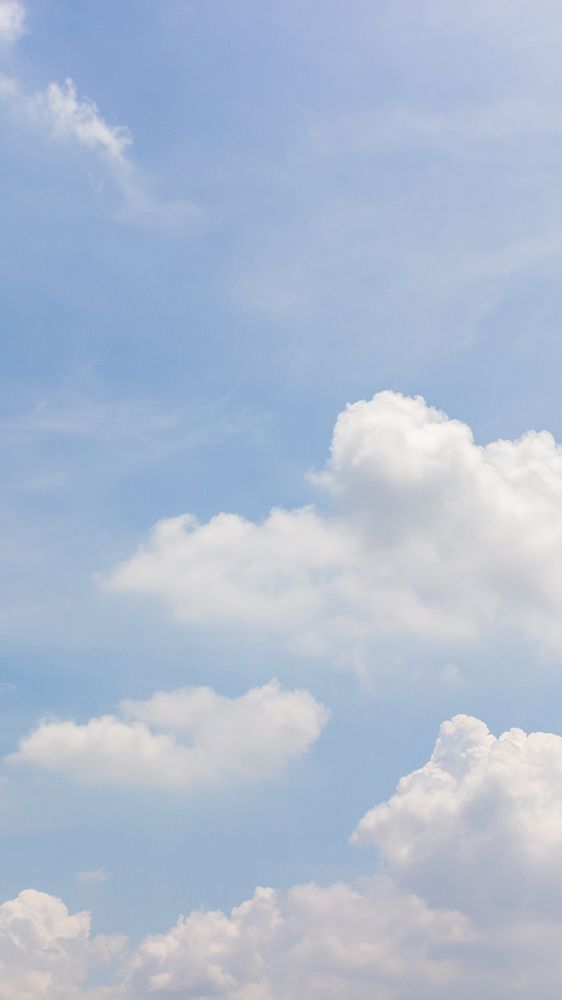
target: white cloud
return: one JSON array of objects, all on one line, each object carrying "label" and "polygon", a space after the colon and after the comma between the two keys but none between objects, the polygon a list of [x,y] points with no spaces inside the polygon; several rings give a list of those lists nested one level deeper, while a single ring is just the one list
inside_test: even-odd
[{"label": "white cloud", "polygon": [[91,918],[86,912],[71,915],[61,900],[41,892],[26,890],[16,898],[0,905],[0,1000],[73,1000],[84,995],[78,986],[87,976],[91,968],[109,962],[122,951],[125,939],[121,936],[90,936]]},{"label": "white cloud", "polygon": [[[100,156],[110,169],[114,180],[124,198],[119,217],[150,228],[173,229],[202,224],[203,215],[195,204],[185,199],[178,199],[165,202],[153,197],[141,175],[126,154],[133,141],[129,127],[110,124],[102,115],[94,101],[88,97],[80,97],[75,82],[68,77],[62,85],[53,81],[44,89],[31,94],[22,87],[19,79],[0,75],[0,97],[14,120],[29,127],[43,131],[56,141],[69,140],[79,143]],[[2,0],[0,0],[0,43],[2,39]],[[7,8],[11,9],[9,0],[5,0]]]},{"label": "white cloud", "polygon": [[361,1000],[391,997],[390,989],[401,982],[418,996],[429,996],[428,987],[450,980],[454,963],[431,956],[431,946],[452,947],[468,935],[464,917],[446,912],[432,913],[419,899],[398,890],[386,879],[374,879],[359,890],[342,883],[323,889],[314,884],[297,886],[285,894],[259,888],[252,899],[235,908],[229,916],[220,912],[198,911],[182,919],[166,934],[147,938],[132,956],[124,977],[125,995],[139,1000],[154,996],[180,996],[186,999],[217,997],[233,1000],[279,1000],[296,996]]},{"label": "white cloud", "polygon": [[167,601],[179,619],[211,626],[217,623],[261,630],[288,631],[297,644],[323,651],[327,642],[321,632],[349,631],[351,642],[361,623],[342,614],[346,601],[346,581],[341,571],[357,542],[345,525],[326,522],[310,507],[297,511],[274,510],[263,524],[255,524],[233,514],[221,514],[202,526],[190,515],[163,520],[152,532],[148,545],[118,569],[109,582],[112,589],[152,594]]},{"label": "white cloud", "polygon": [[45,89],[31,93],[25,90],[18,79],[2,76],[0,80],[0,95],[7,110],[18,125],[33,129],[57,142],[66,140],[76,142],[100,156],[108,167],[129,208],[149,213],[159,211],[158,206],[152,204],[135,172],[133,165],[126,153],[133,142],[130,130],[125,126],[111,124],[103,117],[94,101],[87,97],[80,97],[75,83],[68,77],[62,85],[56,82],[49,83]]},{"label": "white cloud", "polygon": [[360,668],[373,639],[396,634],[433,639],[465,640],[500,631],[517,634],[559,654],[562,650],[562,450],[550,433],[530,431],[517,441],[499,440],[485,446],[476,445],[469,427],[428,406],[421,397],[411,398],[388,391],[349,406],[337,419],[327,470],[313,478],[331,506],[328,514],[310,506],[299,510],[275,510],[260,524],[232,514],[220,514],[203,525],[190,515],[160,521],[140,550],[115,570],[107,583],[111,589],[151,595],[163,601],[178,619],[205,626],[226,625],[278,632],[298,651],[333,655],[340,660]]},{"label": "white cloud", "polygon": [[554,907],[562,919],[562,739],[554,734],[536,733],[528,735],[516,728],[496,739],[478,719],[460,715],[443,724],[431,759],[423,768],[403,778],[391,800],[365,814],[352,838],[355,844],[373,844],[381,851],[393,876],[435,902],[480,912],[486,907],[504,907],[515,913],[523,906]]},{"label": "white cloud", "polygon": [[0,96],[16,122],[44,133],[56,142],[69,141],[76,142],[100,156],[109,169],[123,199],[120,217],[150,227],[169,229],[202,224],[203,216],[196,204],[184,199],[162,201],[152,196],[141,173],[128,156],[129,147],[133,144],[133,136],[127,126],[110,124],[103,116],[92,98],[79,96],[76,84],[70,77],[62,85],[52,81],[45,89],[31,94],[25,90],[17,79],[0,76]]},{"label": "white cloud", "polygon": [[[123,186],[134,185],[131,175],[132,168],[126,156],[126,150],[132,143],[132,137],[128,127],[108,124],[91,98],[78,96],[76,84],[71,78],[67,78],[63,85],[52,81],[44,90],[31,95],[25,92],[16,79],[2,76],[0,80],[0,95],[9,100],[14,111],[22,117],[31,117],[47,127],[55,138],[71,138],[101,154],[117,173]],[[0,0],[0,44],[13,42],[23,33],[26,14],[22,0]]]},{"label": "white cloud", "polygon": [[125,151],[132,142],[131,133],[127,127],[109,125],[101,115],[94,101],[88,98],[78,98],[76,85],[72,79],[67,78],[63,86],[54,82],[49,84],[45,91],[37,94],[33,97],[34,108],[48,123],[56,137],[70,137],[99,152],[112,166],[127,172],[131,167],[126,158]]},{"label": "white cloud", "polygon": [[21,0],[0,0],[0,46],[10,44],[14,42],[23,34],[26,16],[25,8]]},{"label": "white cloud", "polygon": [[[514,996],[558,1000],[562,965],[559,943],[562,930],[561,828],[562,824],[562,739],[555,735],[511,730],[496,739],[480,720],[459,715],[442,726],[430,762],[401,781],[395,794],[361,820],[354,839],[379,848],[380,872],[353,885],[341,882],[323,888],[311,882],[280,893],[265,887],[230,912],[195,910],[165,933],[151,935],[125,956],[107,988],[79,990],[91,961],[111,958],[122,946],[119,938],[90,938],[88,914],[70,915],[60,901],[31,891],[0,907],[0,1000],[20,996],[26,1000],[142,1000],[180,996],[184,1000],[287,1000],[301,996],[323,1000],[442,1000]],[[170,722],[170,705],[154,702],[148,711],[151,717]]]},{"label": "white cloud", "polygon": [[31,764],[53,772],[67,773],[83,784],[142,786],[173,789],[188,789],[223,780],[264,780],[280,772],[290,761],[306,752],[319,736],[329,716],[328,710],[305,691],[286,691],[273,681],[262,687],[252,689],[239,698],[229,699],[206,687],[157,693],[147,701],[126,701],[121,704],[122,716],[108,715],[91,719],[85,724],[68,721],[46,721],[22,740],[17,752],[5,759],[12,764]]},{"label": "white cloud", "polygon": [[555,735],[511,730],[496,739],[482,722],[464,715],[442,725],[430,762],[401,781],[394,797],[365,815],[353,838],[355,842],[376,845],[384,873],[355,886],[340,884],[324,888],[313,884],[295,887],[284,895],[264,890],[230,914],[195,912],[165,935],[148,938],[130,959],[124,979],[131,997],[167,996],[278,999],[295,996],[358,1000],[450,997],[557,996],[562,968],[558,943],[562,927],[562,835],[562,739]]}]

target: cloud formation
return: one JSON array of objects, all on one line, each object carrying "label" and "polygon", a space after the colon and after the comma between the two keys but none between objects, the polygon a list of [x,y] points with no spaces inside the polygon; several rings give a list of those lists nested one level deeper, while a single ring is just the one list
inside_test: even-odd
[{"label": "cloud formation", "polygon": [[204,686],[157,693],[147,701],[125,701],[121,703],[121,715],[96,716],[83,725],[72,721],[47,721],[21,740],[17,752],[5,759],[10,763],[33,765],[55,773],[65,774],[86,785],[149,787],[187,790],[226,780],[261,781],[278,774],[292,760],[305,753],[318,738],[330,713],[305,690],[286,691],[273,681],[236,698],[227,698]]},{"label": "cloud formation", "polygon": [[125,977],[131,996],[174,995],[274,1000],[301,995],[358,1000],[377,998],[504,996],[556,996],[561,968],[557,939],[562,929],[562,881],[556,877],[561,858],[562,790],[562,739],[556,735],[512,730],[496,739],[479,719],[459,715],[442,726],[431,759],[424,767],[403,779],[391,799],[365,815],[353,837],[354,842],[377,846],[383,873],[356,886],[341,884],[323,888],[313,884],[295,887],[285,895],[263,890],[228,916],[215,913],[193,913],[165,935],[147,939],[131,959]]},{"label": "cloud formation", "polygon": [[50,82],[45,89],[30,93],[23,87],[18,79],[0,75],[0,98],[18,124],[31,128],[57,142],[69,141],[78,143],[98,155],[111,172],[114,183],[122,195],[123,204],[118,217],[149,227],[169,229],[202,223],[203,215],[194,203],[184,199],[162,201],[152,196],[141,173],[128,154],[134,140],[128,127],[111,124],[103,117],[94,100],[78,94],[77,85],[68,77],[62,85],[57,82]]},{"label": "cloud formation", "polygon": [[[122,218],[132,219],[137,223],[158,229],[191,226],[196,220],[201,223],[202,215],[194,204],[184,199],[162,202],[151,195],[139,172],[127,155],[133,140],[130,130],[125,126],[111,124],[103,117],[94,100],[79,96],[75,82],[68,76],[63,85],[53,81],[42,90],[30,93],[19,79],[0,74],[0,98],[15,120],[39,131],[44,131],[55,140],[69,140],[77,142],[98,154],[110,169],[113,179],[123,198]],[[26,12],[21,0],[0,0],[0,48],[16,41],[24,31]]]},{"label": "cloud formation", "polygon": [[0,0],[0,46],[12,44],[22,35],[24,30],[26,17],[25,8],[21,0]]},{"label": "cloud formation", "polygon": [[166,934],[147,938],[135,952],[125,970],[123,981],[126,997],[181,996],[187,999],[219,997],[230,1000],[279,1000],[301,996],[323,998],[364,1000],[395,995],[390,991],[398,983],[421,996],[429,996],[428,986],[451,980],[452,964],[432,956],[432,947],[455,947],[467,934],[462,915],[430,912],[419,899],[399,891],[386,879],[370,881],[361,891],[342,883],[323,889],[314,884],[297,886],[285,894],[262,888],[250,899],[227,915],[220,912],[195,912],[182,919]]},{"label": "cloud formation", "polygon": [[516,911],[527,906],[539,909],[551,904],[562,918],[562,796],[562,738],[548,733],[527,734],[515,728],[495,738],[481,721],[463,715],[443,724],[431,758],[424,767],[402,779],[392,799],[366,813],[351,838],[354,844],[372,844],[378,848],[394,878],[414,889],[434,903],[481,912],[485,908]]},{"label": "cloud formation", "polygon": [[550,433],[530,431],[517,440],[498,440],[482,447],[475,443],[470,427],[427,405],[423,399],[388,391],[349,406],[337,417],[327,469],[313,477],[328,509],[275,510],[259,524],[233,514],[219,514],[203,525],[190,515],[163,520],[153,529],[145,545],[115,570],[107,583],[112,590],[156,596],[178,619],[204,626],[233,626],[282,634],[290,646],[300,652],[328,655],[360,668],[371,643],[380,637],[401,635],[434,640],[471,640],[496,631],[516,634],[560,655],[562,646],[562,450]]},{"label": "cloud formation", "polygon": [[[30,117],[47,126],[55,138],[72,138],[100,153],[111,166],[125,175],[132,169],[126,158],[126,148],[132,144],[132,137],[128,128],[109,124],[102,116],[93,100],[86,97],[79,99],[76,85],[71,78],[67,78],[62,86],[56,82],[49,83],[45,90],[32,95],[24,91],[17,80],[0,76],[0,94],[11,101],[13,107],[26,117]],[[0,0],[0,45],[13,43],[24,33],[26,10],[21,0]]]},{"label": "cloud formation", "polygon": [[[81,986],[92,963],[106,962],[124,949],[120,937],[91,938],[88,914],[70,915],[60,900],[29,891],[0,907],[0,999],[16,996],[29,1000],[140,1000],[181,996],[183,1000],[287,1000],[303,996],[327,1000],[409,1000],[413,995],[427,1000],[508,996],[558,998],[562,968],[559,944],[562,928],[562,882],[559,877],[562,812],[562,739],[556,735],[511,730],[496,739],[479,719],[459,715],[442,726],[429,763],[401,780],[394,796],[361,819],[353,840],[378,847],[380,872],[353,885],[342,882],[325,887],[313,883],[295,886],[284,893],[265,887],[230,912],[197,910],[180,919],[167,933],[151,935],[122,957],[109,986],[97,989]],[[144,702],[151,718],[169,718],[169,708],[164,702]]]},{"label": "cloud formation", "polygon": [[17,898],[0,904],[0,1000],[66,1000],[94,995],[80,991],[80,985],[87,977],[91,969],[107,964],[123,950],[125,940],[121,935],[91,937],[91,918],[89,913],[83,912],[71,915],[62,901],[45,893],[27,890],[20,893]]},{"label": "cloud formation", "polygon": [[132,137],[129,129],[123,126],[113,126],[108,124],[101,115],[94,101],[88,98],[78,98],[76,85],[72,79],[67,78],[63,86],[55,82],[49,84],[44,92],[37,93],[33,99],[33,110],[44,118],[52,130],[55,137],[70,137],[100,153],[113,167],[126,172],[130,171],[130,165],[126,158],[126,148],[132,144]]}]

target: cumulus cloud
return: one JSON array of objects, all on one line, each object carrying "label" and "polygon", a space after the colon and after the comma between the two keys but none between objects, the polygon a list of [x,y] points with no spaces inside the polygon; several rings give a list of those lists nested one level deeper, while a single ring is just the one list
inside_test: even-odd
[{"label": "cumulus cloud", "polygon": [[399,891],[386,879],[374,879],[359,890],[342,882],[324,889],[314,884],[297,886],[285,894],[262,888],[250,899],[227,915],[220,912],[199,911],[181,919],[167,934],[148,937],[131,957],[122,980],[126,997],[179,996],[192,999],[218,997],[230,1000],[278,1000],[301,996],[322,998],[368,1000],[395,995],[391,990],[400,983],[418,996],[431,996],[430,990],[452,980],[455,963],[431,954],[433,947],[455,947],[467,937],[468,929],[461,914],[431,911],[415,896]]},{"label": "cumulus cloud", "polygon": [[123,950],[125,939],[121,936],[90,935],[91,919],[89,913],[83,912],[71,915],[61,900],[41,892],[26,889],[15,898],[0,905],[0,1000],[55,1000],[70,1000],[87,995],[80,990],[80,985],[87,977],[91,969],[109,962]]},{"label": "cumulus cloud", "polygon": [[517,440],[498,440],[484,446],[476,444],[469,426],[427,405],[424,400],[388,391],[349,406],[338,416],[326,470],[312,477],[325,501],[323,510],[311,506],[296,510],[276,509],[261,523],[223,512],[202,525],[190,514],[157,523],[145,544],[110,575],[107,585],[115,591],[134,592],[158,598],[179,620],[204,626],[225,625],[279,633],[299,652],[327,654],[360,668],[370,644],[382,636],[408,635],[436,640],[469,640],[497,631],[516,634],[559,654],[562,648],[562,450],[550,433],[530,431]]},{"label": "cumulus cloud", "polygon": [[21,0],[0,0],[0,46],[12,44],[21,36],[24,30],[26,17],[25,8]]},{"label": "cumulus cloud", "polygon": [[443,724],[430,761],[424,767],[402,779],[390,801],[367,812],[351,838],[355,844],[372,844],[379,848],[393,877],[415,889],[434,902],[476,910],[501,907],[516,911],[526,905],[540,908],[551,904],[562,918],[562,738],[548,733],[527,734],[515,728],[495,738],[481,721],[464,715]]},{"label": "cumulus cloud", "polygon": [[[168,932],[150,935],[124,956],[106,988],[90,989],[85,976],[92,961],[107,961],[123,946],[120,938],[90,938],[88,914],[69,915],[61,901],[31,891],[0,907],[0,999],[16,996],[29,1000],[141,1000],[181,996],[183,1000],[289,1000],[303,996],[320,1000],[450,1000],[450,996],[491,1000],[505,996],[558,1000],[562,967],[559,943],[562,932],[562,882],[559,878],[562,804],[562,738],[553,735],[512,730],[496,738],[480,720],[460,715],[442,725],[431,759],[421,769],[403,778],[391,799],[365,815],[352,839],[358,844],[373,844],[379,851],[379,872],[353,885],[343,882],[323,887],[311,882],[282,892],[263,887],[229,913],[199,909],[181,918]],[[169,719],[166,705],[154,703],[150,715]]]},{"label": "cumulus cloud", "polygon": [[[462,914],[432,912],[415,896],[397,890],[387,879],[373,880],[361,891],[342,883],[323,889],[313,884],[298,886],[286,894],[259,887],[252,898],[226,914],[220,911],[195,911],[164,934],[148,936],[123,962],[111,985],[97,989],[81,986],[92,963],[105,963],[124,947],[121,937],[90,939],[90,914],[69,915],[61,901],[40,893],[26,892],[0,909],[0,957],[2,974],[0,1000],[98,1000],[148,1000],[153,997],[180,997],[184,1000],[282,1000],[300,996],[358,1000],[398,996],[393,987],[401,984],[422,997],[445,996],[438,987],[454,982],[454,963],[447,956],[431,955],[431,947],[453,947],[464,940],[469,932]],[[400,964],[403,959],[412,963],[406,968]]]},{"label": "cumulus cloud", "polygon": [[278,773],[292,760],[305,753],[318,738],[329,717],[328,710],[307,691],[282,689],[276,680],[230,700],[205,687],[157,693],[147,701],[125,701],[121,703],[121,715],[96,716],[83,725],[72,721],[45,721],[21,741],[17,752],[5,759],[12,764],[31,764],[49,771],[70,775],[81,783],[99,785],[125,785],[177,789],[189,789],[222,780],[264,780]]},{"label": "cumulus cloud", "polygon": [[558,876],[562,851],[562,739],[556,735],[510,730],[496,739],[481,720],[461,715],[442,725],[430,762],[402,780],[390,800],[366,814],[352,838],[355,844],[372,844],[378,848],[382,873],[355,886],[340,883],[323,889],[315,884],[296,886],[284,895],[264,890],[230,914],[197,912],[182,920],[167,934],[148,938],[130,959],[123,979],[131,996],[171,995],[278,1000],[301,995],[343,999],[439,997],[557,996],[562,968],[558,943],[562,927],[562,881]]}]

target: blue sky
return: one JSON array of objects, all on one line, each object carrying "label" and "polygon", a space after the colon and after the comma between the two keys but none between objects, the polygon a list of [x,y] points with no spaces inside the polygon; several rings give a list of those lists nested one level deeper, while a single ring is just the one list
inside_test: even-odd
[{"label": "blue sky", "polygon": [[[2,339],[0,442],[3,469],[0,692],[0,749],[3,756],[0,790],[1,904],[30,888],[76,911],[92,911],[95,933],[128,934],[133,950],[146,934],[163,933],[194,908],[231,910],[261,886],[350,884],[375,870],[375,858],[347,842],[366,810],[392,797],[398,780],[428,761],[441,723],[459,713],[481,719],[493,730],[559,731],[562,581],[558,577],[561,454],[552,439],[531,435],[521,447],[500,444],[543,429],[562,439],[559,381],[562,233],[560,113],[562,18],[556,4],[410,2],[292,3],[95,0],[0,0],[0,207]],[[127,699],[150,704],[154,693],[206,686],[230,701],[221,711],[274,678],[294,696],[289,736],[267,750],[252,723],[212,722],[195,707],[198,772],[171,788],[135,779],[121,739],[142,731],[148,757],[185,731],[119,707]],[[29,998],[144,997],[144,956],[131,950],[112,993],[96,993],[97,984],[34,987],[14,972],[7,989]],[[156,995],[264,1000],[293,997],[239,974],[239,986],[203,986],[169,969]],[[63,742],[91,738],[86,723],[110,715],[116,728],[103,737],[114,764],[105,771],[99,744]],[[259,780],[236,754],[247,731],[256,742],[248,759],[269,761]],[[366,996],[407,997],[408,983],[376,987],[366,978]],[[402,892],[399,870],[378,831],[371,839]],[[322,988],[326,997],[352,996],[343,979]],[[485,997],[499,994],[483,974],[470,983]],[[242,727],[225,757],[221,738],[230,725]],[[162,520],[173,541],[154,541],[151,531]],[[434,905],[423,876],[409,886]],[[308,718],[303,691],[314,700],[315,721]],[[289,512],[279,523],[266,520],[273,508]],[[171,520],[186,513],[198,519],[186,527]],[[100,778],[87,781],[76,759]],[[291,513],[310,504],[309,521]]]}]

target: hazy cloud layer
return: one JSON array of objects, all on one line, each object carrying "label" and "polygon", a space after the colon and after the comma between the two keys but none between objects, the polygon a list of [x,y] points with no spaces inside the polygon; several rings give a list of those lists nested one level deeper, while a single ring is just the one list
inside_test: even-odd
[{"label": "hazy cloud layer", "polygon": [[499,440],[484,446],[477,445],[468,426],[427,405],[421,397],[411,398],[389,391],[350,406],[337,418],[327,470],[313,478],[329,504],[329,513],[312,507],[295,510],[275,510],[259,524],[233,514],[220,514],[203,525],[190,515],[160,521],[143,547],[113,572],[108,585],[117,590],[153,595],[183,621],[207,626],[224,625],[281,633],[297,651],[327,655],[360,668],[370,643],[381,636],[398,634],[437,640],[471,640],[496,631],[512,632],[559,654],[562,650],[562,451],[550,433],[530,431],[517,441]]},{"label": "hazy cloud layer", "polygon": [[229,699],[208,688],[190,688],[158,693],[146,701],[123,701],[120,716],[110,715],[93,718],[84,724],[68,721],[46,721],[21,741],[17,752],[6,759],[11,764],[30,764],[52,772],[66,774],[86,785],[134,786],[185,790],[224,780],[264,780],[280,772],[290,761],[306,752],[319,736],[329,717],[329,712],[306,691],[285,691],[275,680],[262,687],[252,689],[239,698]]}]

